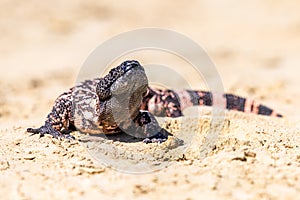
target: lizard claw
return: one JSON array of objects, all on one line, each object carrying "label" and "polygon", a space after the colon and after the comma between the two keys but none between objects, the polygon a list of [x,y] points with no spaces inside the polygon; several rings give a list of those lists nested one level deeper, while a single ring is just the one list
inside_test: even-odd
[{"label": "lizard claw", "polygon": [[142,141],[147,144],[150,143],[159,143],[159,144],[164,142],[167,140],[164,138],[146,138]]},{"label": "lizard claw", "polygon": [[32,133],[32,135],[30,136],[37,134],[39,134],[41,138],[42,137],[46,134],[50,134],[51,135],[55,138],[57,139],[61,139],[63,138],[72,140],[75,139],[74,136],[73,136],[69,134],[63,134],[53,128],[49,125],[45,124],[46,125],[42,126],[41,127],[36,129],[32,128],[27,128],[27,132]]},{"label": "lizard claw", "polygon": [[74,140],[75,140],[75,137],[69,134],[65,134],[63,135],[65,139]]}]

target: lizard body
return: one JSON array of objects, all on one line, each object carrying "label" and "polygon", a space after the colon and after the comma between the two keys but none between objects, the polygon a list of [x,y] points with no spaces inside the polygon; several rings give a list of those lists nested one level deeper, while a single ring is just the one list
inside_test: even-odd
[{"label": "lizard body", "polygon": [[[51,111],[48,115],[44,125],[36,129],[28,127],[27,132],[43,135],[50,134],[56,138],[64,137],[69,138],[73,137],[69,133],[76,130],[86,133],[93,134],[112,134],[122,132],[129,133],[138,138],[145,138],[143,142],[164,142],[170,133],[164,129],[160,127],[158,123],[153,115],[167,117],[179,117],[183,115],[181,111],[188,107],[200,105],[213,106],[215,97],[212,92],[187,90],[180,91],[168,90],[160,90],[148,86],[148,80],[143,67],[137,61],[126,61],[114,68],[104,77],[84,81],[65,92],[57,98]],[[236,110],[246,112],[281,117],[281,115],[269,108],[244,98],[229,94],[222,94],[221,97],[223,99],[224,109]]]}]

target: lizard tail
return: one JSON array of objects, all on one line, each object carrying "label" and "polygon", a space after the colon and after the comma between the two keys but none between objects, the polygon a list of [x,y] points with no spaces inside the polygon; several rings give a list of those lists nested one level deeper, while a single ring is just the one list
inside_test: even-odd
[{"label": "lizard tail", "polygon": [[231,94],[226,93],[224,94],[214,93],[205,91],[197,90],[199,91],[193,90],[185,90],[183,91],[178,91],[177,94],[182,110],[188,107],[193,106],[214,106],[225,109],[239,111],[247,113],[252,113],[256,114],[263,115],[278,117],[284,117],[272,109],[264,105],[257,103],[256,101]]},{"label": "lizard tail", "polygon": [[233,110],[249,113],[279,117],[283,116],[272,109],[263,105],[259,104],[252,100],[231,94],[222,94],[214,93],[206,91],[198,90],[184,90],[180,91],[155,89],[149,87],[146,96],[142,99],[141,110],[147,110],[151,113],[157,116],[168,117],[179,117],[183,115],[182,112],[185,109],[192,106],[213,106],[224,109]]}]

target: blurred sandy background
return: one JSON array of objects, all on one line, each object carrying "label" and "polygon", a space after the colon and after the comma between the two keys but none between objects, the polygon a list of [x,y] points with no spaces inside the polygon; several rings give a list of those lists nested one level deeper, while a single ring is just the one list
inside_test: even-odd
[{"label": "blurred sandy background", "polygon": [[[298,199],[300,192],[299,105],[300,39],[300,3],[296,1],[259,0],[245,1],[164,1],[97,1],[93,0],[81,1],[32,1],[0,0],[0,153],[0,189],[1,199],[35,199],[46,198],[50,199],[105,198],[127,198],[150,199],[154,198],[197,199]],[[222,79],[225,91],[253,98],[275,109],[284,115],[284,119],[279,119],[229,112],[225,119],[231,123],[222,133],[213,152],[204,159],[198,159],[196,155],[197,147],[188,152],[185,159],[179,160],[168,168],[158,172],[142,175],[123,174],[98,165],[77,142],[61,142],[48,137],[29,136],[25,131],[27,127],[38,126],[42,124],[55,99],[60,93],[73,85],[82,64],[92,50],[111,37],[122,32],[145,27],[154,27],[171,29],[187,36],[204,47],[216,66]],[[191,119],[191,124],[185,131],[197,130],[198,135],[203,136],[205,131],[205,125],[199,125]]]}]

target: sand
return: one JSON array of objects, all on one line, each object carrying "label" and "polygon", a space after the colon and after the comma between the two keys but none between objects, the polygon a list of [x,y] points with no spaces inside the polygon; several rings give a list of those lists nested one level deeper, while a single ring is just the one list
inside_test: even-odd
[{"label": "sand", "polygon": [[[164,1],[141,2],[131,1],[122,2],[102,1],[30,1],[22,2],[11,0],[0,2],[0,88],[0,189],[1,199],[156,199],[298,199],[300,192],[300,147],[299,82],[300,23],[299,2],[295,1],[284,2],[274,1],[200,1],[196,2]],[[165,144],[145,144],[135,141],[129,142],[117,141],[107,138],[89,138],[88,142],[79,142],[86,137],[75,131],[76,141],[62,141],[46,136],[41,138],[37,135],[31,136],[26,131],[26,127],[36,127],[41,126],[54,101],[59,94],[75,84],[81,67],[87,57],[99,44],[120,33],[143,27],[154,27],[171,29],[187,36],[202,46],[215,64],[225,91],[249,97],[273,108],[285,116],[281,119],[229,111],[219,112],[212,118],[212,108],[192,108],[187,111],[185,117],[176,119],[159,118],[160,123],[174,134]],[[160,53],[147,51],[137,55],[131,54],[144,63],[155,60],[168,65],[181,66],[180,58]],[[171,87],[179,88],[182,83],[172,83]],[[196,110],[200,112],[201,118],[195,115]],[[206,81],[216,78],[207,76]],[[200,90],[204,83],[199,83]]]}]

